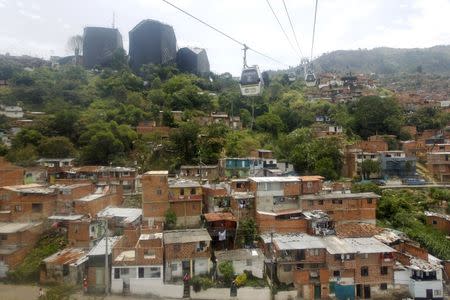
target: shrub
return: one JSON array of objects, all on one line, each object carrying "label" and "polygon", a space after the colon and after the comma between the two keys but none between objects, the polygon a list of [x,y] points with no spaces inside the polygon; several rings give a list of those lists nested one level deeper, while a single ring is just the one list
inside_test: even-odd
[{"label": "shrub", "polygon": [[246,284],[247,280],[247,274],[245,273],[241,273],[243,274],[238,275],[235,280],[236,285],[239,287],[244,286]]},{"label": "shrub", "polygon": [[165,216],[165,227],[168,227],[165,229],[171,229],[175,228],[177,220],[177,216],[176,216],[175,212],[169,209],[169,210],[166,211]]},{"label": "shrub", "polygon": [[194,292],[200,292],[201,288],[201,278],[199,277],[193,277],[191,281],[193,288]]},{"label": "shrub", "polygon": [[193,289],[196,293],[199,292],[201,291],[199,290],[206,290],[212,287],[213,287],[214,283],[213,282],[210,278],[206,277],[204,277],[194,276],[192,279],[191,284],[192,282]]},{"label": "shrub", "polygon": [[221,262],[218,267],[221,274],[222,274],[225,284],[230,285],[233,279],[234,275],[234,269],[232,263],[233,262],[227,261],[223,261],[225,262]]}]

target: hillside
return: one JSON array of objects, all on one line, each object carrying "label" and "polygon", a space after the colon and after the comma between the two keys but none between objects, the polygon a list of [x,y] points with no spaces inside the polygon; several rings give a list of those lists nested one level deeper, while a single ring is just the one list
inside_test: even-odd
[{"label": "hillside", "polygon": [[381,74],[412,73],[419,72],[450,75],[450,45],[446,46],[436,46],[429,48],[425,48],[401,49],[382,47],[369,50],[365,49],[353,50],[339,50],[324,54],[315,60],[315,65],[317,72],[332,72],[345,73],[349,71],[356,73],[374,73]]}]

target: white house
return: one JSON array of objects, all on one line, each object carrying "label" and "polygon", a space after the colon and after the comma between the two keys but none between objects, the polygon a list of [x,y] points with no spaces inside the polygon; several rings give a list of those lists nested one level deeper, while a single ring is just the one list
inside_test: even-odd
[{"label": "white house", "polygon": [[231,261],[235,272],[235,274],[241,274],[245,271],[251,271],[252,275],[259,278],[263,278],[264,262],[264,255],[260,249],[237,249],[233,250],[221,251],[216,251],[215,255],[217,259],[217,263],[219,264],[224,261]]},{"label": "white house", "polygon": [[2,105],[0,108],[1,108],[0,113],[0,115],[3,115],[9,118],[12,118],[19,119],[23,118],[24,113],[22,107],[16,106],[6,106]]}]

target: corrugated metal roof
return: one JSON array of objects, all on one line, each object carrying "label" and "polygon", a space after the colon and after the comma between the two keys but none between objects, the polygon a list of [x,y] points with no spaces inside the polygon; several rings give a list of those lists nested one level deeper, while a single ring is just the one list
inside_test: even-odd
[{"label": "corrugated metal roof", "polygon": [[358,253],[383,253],[396,252],[396,250],[386,245],[374,238],[344,238],[345,242],[349,243],[356,251]]},{"label": "corrugated metal roof", "polygon": [[196,229],[176,230],[164,231],[164,243],[166,244],[183,243],[187,243],[205,241],[211,241],[211,238],[208,232],[204,227],[200,229]]},{"label": "corrugated metal roof", "polygon": [[277,247],[281,250],[289,250],[310,249],[322,249],[326,248],[326,247],[321,237],[313,236],[305,234],[294,234],[290,235],[282,235],[274,236],[273,240]]},{"label": "corrugated metal roof", "polygon": [[0,234],[7,234],[24,231],[41,224],[42,223],[31,223],[33,222],[25,223],[14,223],[4,222],[0,222]]},{"label": "corrugated metal roof", "polygon": [[235,217],[232,213],[228,212],[219,212],[215,213],[208,213],[204,214],[204,216],[207,222],[222,221],[232,221],[236,222],[237,221]]},{"label": "corrugated metal roof", "polygon": [[87,260],[87,251],[84,250],[80,248],[66,248],[44,259],[43,262],[51,264],[65,265],[66,264],[73,264],[77,265]]},{"label": "corrugated metal roof", "polygon": [[82,219],[85,216],[83,215],[53,215],[48,217],[49,220],[53,220],[58,221],[58,220],[65,221],[73,221]]},{"label": "corrugated metal roof", "polygon": [[223,251],[215,251],[215,255],[216,257],[219,261],[224,260],[228,260],[232,261],[234,260],[257,259],[264,259],[264,256],[260,248],[256,248],[254,249],[239,249]]},{"label": "corrugated metal roof", "polygon": [[135,221],[141,217],[142,215],[142,209],[134,208],[109,207],[107,207],[101,211],[96,215],[99,217],[116,217],[123,218],[123,222],[126,223],[131,223]]},{"label": "corrugated metal roof", "polygon": [[304,195],[300,196],[301,201],[302,200],[312,200],[331,199],[347,199],[376,198],[380,198],[380,196],[372,192],[367,192],[365,193],[331,193],[315,195]]},{"label": "corrugated metal roof", "polygon": [[[103,238],[98,242],[98,244],[92,248],[91,249],[88,254],[88,256],[92,256],[105,255],[106,245],[106,240],[107,239]],[[108,254],[111,254],[111,251],[112,249],[115,245],[121,238],[121,236],[116,236],[112,237],[109,237],[108,240]]]},{"label": "corrugated metal roof", "polygon": [[437,213],[429,211],[426,211],[424,212],[425,216],[430,217],[436,217],[444,219],[448,221],[450,221],[450,215]]},{"label": "corrugated metal roof", "polygon": [[168,171],[166,170],[156,170],[154,171],[149,171],[144,174],[146,175],[168,175]]},{"label": "corrugated metal roof", "polygon": [[259,183],[270,182],[298,182],[300,181],[299,177],[295,176],[288,176],[284,177],[278,176],[274,176],[276,177],[249,177],[248,179],[255,182]]}]

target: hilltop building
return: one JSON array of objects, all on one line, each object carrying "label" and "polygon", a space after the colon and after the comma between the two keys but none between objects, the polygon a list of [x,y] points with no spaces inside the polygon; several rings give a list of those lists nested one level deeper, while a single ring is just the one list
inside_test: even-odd
[{"label": "hilltop building", "polygon": [[177,65],[180,71],[192,73],[201,76],[207,76],[210,71],[210,67],[208,57],[205,49],[194,47],[183,47],[178,50],[176,58]]},{"label": "hilltop building", "polygon": [[173,27],[155,20],[147,19],[142,21],[133,28],[129,33],[129,45],[130,67],[135,71],[139,71],[140,67],[145,64],[164,64],[176,60],[176,38]]},{"label": "hilltop building", "polygon": [[87,68],[92,68],[98,65],[102,66],[107,65],[112,61],[113,55],[116,50],[123,48],[122,37],[119,31],[115,28],[93,27],[84,27],[83,44],[83,65]]}]

